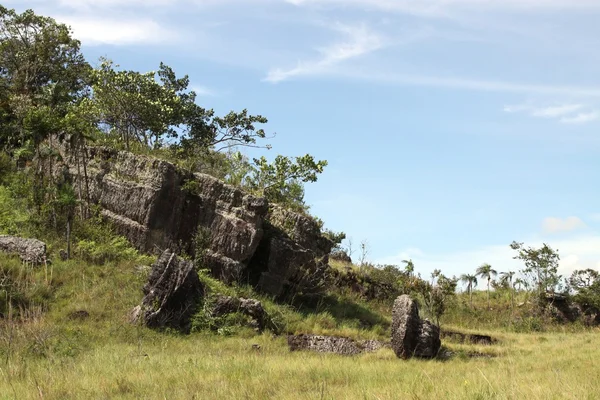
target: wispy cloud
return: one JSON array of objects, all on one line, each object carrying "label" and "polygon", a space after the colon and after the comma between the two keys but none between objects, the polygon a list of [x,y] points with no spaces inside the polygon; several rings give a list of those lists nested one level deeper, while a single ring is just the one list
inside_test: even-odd
[{"label": "wispy cloud", "polygon": [[566,104],[542,107],[536,106],[528,104],[505,106],[503,111],[510,113],[526,113],[532,117],[558,119],[561,123],[577,124],[581,124],[593,121],[600,117],[600,113],[597,111],[580,112],[585,106],[581,104]]},{"label": "wispy cloud", "polygon": [[328,72],[333,67],[347,60],[359,57],[377,50],[384,46],[384,39],[378,34],[372,31],[364,25],[356,26],[350,26],[341,24],[337,24],[334,29],[346,36],[346,40],[339,42],[327,47],[317,49],[321,57],[315,60],[299,62],[296,67],[288,69],[277,68],[270,70],[264,80],[273,83],[277,83],[298,76],[319,74]]},{"label": "wispy cloud", "polygon": [[[362,71],[345,70],[339,72],[338,76],[390,84],[413,86],[422,86],[455,89],[490,92],[521,93],[526,94],[549,95],[559,95],[583,97],[600,97],[600,87],[537,84],[533,83],[523,83],[478,79],[462,77],[408,74],[394,72]],[[514,107],[515,111],[519,106]]]},{"label": "wispy cloud", "polygon": [[199,96],[204,97],[212,97],[217,96],[220,94],[218,92],[212,89],[205,86],[199,85],[194,85],[190,88]]},{"label": "wispy cloud", "polygon": [[542,226],[544,233],[553,233],[568,232],[580,229],[586,227],[586,225],[579,217],[571,216],[566,218],[549,217],[544,219]]},{"label": "wispy cloud", "polygon": [[535,117],[551,118],[555,118],[564,116],[572,113],[584,107],[580,104],[566,104],[559,106],[553,106],[542,108],[537,108],[532,110],[531,115]]},{"label": "wispy cloud", "polygon": [[595,0],[287,0],[287,2],[298,6],[334,6],[345,7],[352,6],[372,9],[374,8],[383,10],[425,15],[437,16],[442,15],[446,12],[457,9],[490,9],[519,10],[523,11],[544,9],[549,10],[580,9],[600,9],[600,4]]},{"label": "wispy cloud", "polygon": [[600,112],[596,111],[585,113],[580,113],[574,116],[570,117],[565,117],[561,118],[561,122],[571,124],[582,124],[597,120],[600,116]]}]

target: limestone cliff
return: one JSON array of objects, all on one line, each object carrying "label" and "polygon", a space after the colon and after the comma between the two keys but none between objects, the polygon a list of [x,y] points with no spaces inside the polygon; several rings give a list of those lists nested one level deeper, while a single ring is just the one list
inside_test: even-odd
[{"label": "limestone cliff", "polygon": [[[159,253],[168,248],[194,253],[193,238],[196,232],[207,232],[209,236],[205,259],[206,266],[217,277],[227,282],[242,279],[253,283],[269,294],[283,296],[289,292],[317,290],[315,286],[323,274],[332,243],[321,235],[319,227],[312,218],[274,206],[269,206],[264,198],[252,196],[209,175],[186,173],[169,162],[103,147],[90,147],[87,168],[90,202],[99,205],[103,216],[115,224],[120,233],[127,237],[133,245],[141,251]],[[75,181],[77,171],[73,164],[68,172]]]}]

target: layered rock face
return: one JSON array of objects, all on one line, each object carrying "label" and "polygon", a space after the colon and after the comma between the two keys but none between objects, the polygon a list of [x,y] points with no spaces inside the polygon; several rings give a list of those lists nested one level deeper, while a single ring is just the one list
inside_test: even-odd
[{"label": "layered rock face", "polygon": [[[203,254],[204,264],[218,278],[226,282],[241,280],[252,283],[267,293],[281,298],[301,292],[308,293],[318,291],[326,276],[327,258],[333,244],[321,235],[320,228],[312,218],[274,206],[269,207],[265,199],[247,194],[208,175],[185,173],[169,162],[102,147],[89,147],[87,170],[90,202],[101,206],[103,216],[114,223],[118,230],[138,249],[145,252],[159,253],[167,248],[182,250],[194,254],[193,236],[198,232],[209,235]],[[76,181],[77,172],[76,164],[71,162],[70,176]]]},{"label": "layered rock face", "polygon": [[265,235],[249,265],[249,281],[257,285],[259,289],[280,298],[284,298],[297,294],[312,294],[320,292],[327,280],[328,266],[328,255],[333,245],[331,241],[321,235],[319,226],[312,218],[286,210],[278,206],[272,206],[269,211],[268,219],[264,226]]},{"label": "layered rock face", "polygon": [[[268,210],[267,203],[264,199],[245,194],[213,177],[201,174],[191,175],[177,169],[173,164],[152,158],[100,147],[89,148],[89,161],[87,171],[91,202],[101,205],[103,216],[113,222],[121,233],[139,250],[156,253],[168,248],[179,248],[193,254],[192,238],[200,228],[209,232],[208,248],[205,254],[207,265],[216,276],[226,281],[231,281],[238,278],[255,252],[263,235],[262,223]],[[76,176],[74,169],[70,175]]]},{"label": "layered rock face", "polygon": [[413,357],[426,358],[432,358],[437,355],[441,345],[439,328],[427,320],[421,320],[419,316],[417,304],[407,295],[402,295],[396,299],[393,306],[392,319],[392,348],[398,357],[405,359]]}]

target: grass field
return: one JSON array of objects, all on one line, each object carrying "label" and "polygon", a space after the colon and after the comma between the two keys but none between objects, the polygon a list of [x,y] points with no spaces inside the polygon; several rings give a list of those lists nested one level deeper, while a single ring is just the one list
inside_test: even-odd
[{"label": "grass field", "polygon": [[[477,327],[475,318],[449,314],[456,323],[450,328],[488,333],[499,339],[499,344],[484,346],[442,343],[455,355],[447,360],[398,360],[390,349],[354,357],[289,351],[284,336],[256,335],[248,329],[241,329],[228,336],[206,333],[181,334],[153,331],[127,323],[127,312],[141,300],[141,287],[146,279],[134,260],[98,266],[80,261],[56,262],[48,273],[42,269],[28,270],[15,259],[0,257],[3,274],[17,280],[24,297],[31,301],[18,317],[0,319],[0,399],[386,399],[595,399],[600,391],[600,339],[600,330],[569,326],[536,333],[514,333],[499,324],[494,328],[489,315],[482,319],[487,324]],[[340,297],[332,309],[305,314],[261,298],[269,311],[278,313],[288,332],[309,332],[384,339],[389,336],[389,318],[384,307],[367,309],[368,305]],[[85,309],[90,316],[83,320],[71,318],[71,313]],[[228,288],[215,281],[210,281],[222,291],[248,291],[248,288]],[[356,321],[370,318],[375,325],[370,329],[361,328]],[[473,351],[490,357],[469,357]]]},{"label": "grass field", "polygon": [[[74,356],[16,358],[1,366],[0,397],[8,399],[120,398],[177,399],[466,399],[595,399],[600,390],[598,331],[575,334],[501,334],[502,343],[492,347],[476,349],[496,356],[492,358],[470,358],[460,355],[446,361],[401,361],[388,349],[356,357],[317,354],[305,352],[289,352],[283,338],[264,335],[251,338],[224,338],[212,335],[194,335],[187,337],[148,333],[137,343],[126,343],[108,336],[81,354]],[[252,344],[260,344],[260,350],[252,350]],[[468,346],[453,346],[462,350]]]}]

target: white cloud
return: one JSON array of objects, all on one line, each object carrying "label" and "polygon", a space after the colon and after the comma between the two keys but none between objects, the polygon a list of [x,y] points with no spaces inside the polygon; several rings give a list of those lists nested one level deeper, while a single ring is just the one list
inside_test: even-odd
[{"label": "white cloud", "polygon": [[579,104],[567,104],[559,106],[554,106],[543,108],[539,108],[532,110],[531,115],[535,117],[553,118],[560,117],[565,115],[570,114],[582,108],[583,106]]},{"label": "white cloud", "polygon": [[71,26],[73,30],[74,37],[82,41],[86,45],[101,45],[105,44],[116,45],[141,44],[153,44],[167,42],[173,40],[176,36],[174,33],[164,28],[156,22],[150,19],[117,19],[96,17],[78,16],[57,16],[56,20]]},{"label": "white cloud", "polygon": [[574,116],[570,117],[563,117],[560,122],[571,124],[581,124],[597,120],[600,116],[600,112],[596,111],[591,111],[593,112],[584,113],[580,113]]},{"label": "white cloud", "polygon": [[545,9],[552,10],[586,9],[596,9],[600,8],[600,3],[596,0],[287,0],[287,2],[298,6],[306,5],[321,6],[326,5],[344,7],[350,6],[381,9],[387,11],[436,16],[443,15],[445,12],[457,9],[485,9],[508,10],[520,10],[524,11]]},{"label": "white cloud", "polygon": [[552,233],[567,232],[572,231],[586,227],[586,225],[579,217],[571,216],[563,219],[561,218],[551,217],[545,218],[542,224],[543,231],[546,233]]},{"label": "white cloud", "polygon": [[218,94],[216,91],[205,86],[199,85],[193,85],[191,88],[198,96],[209,97],[217,96]]},{"label": "white cloud", "polygon": [[339,24],[334,28],[346,36],[347,40],[335,44],[324,48],[317,49],[321,54],[321,58],[311,61],[299,62],[296,67],[289,69],[276,68],[269,71],[264,80],[273,83],[277,83],[298,76],[319,74],[328,72],[331,68],[338,64],[350,59],[356,58],[379,49],[384,46],[384,39],[378,34],[371,31],[364,25],[351,27],[343,24]]},{"label": "white cloud", "polygon": [[408,74],[400,73],[371,71],[367,72],[351,71],[340,71],[340,75],[350,78],[360,79],[391,84],[436,87],[469,90],[491,92],[505,92],[547,95],[559,95],[589,97],[600,97],[600,87],[556,85],[550,85],[530,83],[519,83],[504,81],[485,80],[460,77]]},{"label": "white cloud", "polygon": [[543,107],[537,107],[530,104],[523,104],[521,105],[505,106],[503,111],[510,113],[515,113],[524,112],[533,117],[557,119],[562,123],[575,124],[581,124],[593,121],[600,117],[600,112],[596,111],[582,112],[577,112],[585,107],[581,104],[566,104]]}]

